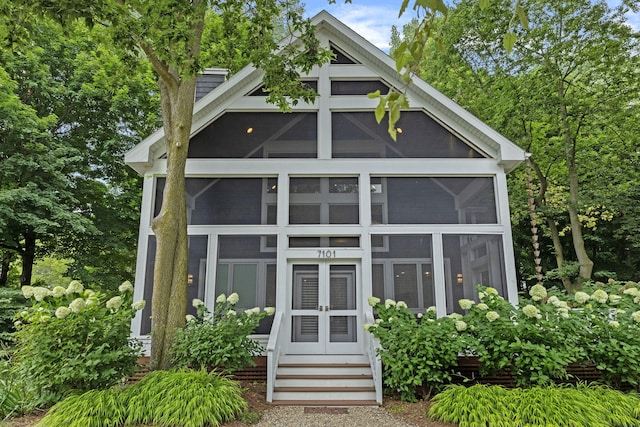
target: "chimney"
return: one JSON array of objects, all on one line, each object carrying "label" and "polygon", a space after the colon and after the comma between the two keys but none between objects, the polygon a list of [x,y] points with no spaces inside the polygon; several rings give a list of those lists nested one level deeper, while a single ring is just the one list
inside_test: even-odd
[{"label": "chimney", "polygon": [[206,68],[198,78],[196,86],[195,97],[196,102],[202,98],[214,89],[225,81],[228,73],[228,70],[221,68]]}]

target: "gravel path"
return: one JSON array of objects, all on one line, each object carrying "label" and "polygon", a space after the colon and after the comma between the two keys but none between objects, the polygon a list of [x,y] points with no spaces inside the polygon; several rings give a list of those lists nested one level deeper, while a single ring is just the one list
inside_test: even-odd
[{"label": "gravel path", "polygon": [[382,427],[415,427],[392,416],[382,408],[374,406],[339,408],[282,407],[273,408],[265,412],[260,422],[253,426],[258,427]]}]

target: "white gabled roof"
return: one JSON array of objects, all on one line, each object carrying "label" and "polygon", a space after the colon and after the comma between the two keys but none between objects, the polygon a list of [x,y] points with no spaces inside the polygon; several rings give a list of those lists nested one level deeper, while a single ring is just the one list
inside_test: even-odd
[{"label": "white gabled roof", "polygon": [[[413,81],[407,88],[407,94],[413,108],[422,108],[446,127],[493,157],[509,172],[526,158],[527,153],[512,142],[440,92],[415,75]],[[316,26],[318,34],[323,34],[337,46],[388,82],[398,87],[403,87],[395,68],[395,61],[367,40],[327,12],[323,10],[312,19],[312,23]],[[250,64],[197,102],[195,106],[192,125],[192,135],[196,134],[221,114],[231,99],[243,95],[251,87],[255,87],[261,81],[262,73]],[[164,152],[164,131],[160,129],[145,139],[125,155],[125,162],[141,174],[157,160]]]}]

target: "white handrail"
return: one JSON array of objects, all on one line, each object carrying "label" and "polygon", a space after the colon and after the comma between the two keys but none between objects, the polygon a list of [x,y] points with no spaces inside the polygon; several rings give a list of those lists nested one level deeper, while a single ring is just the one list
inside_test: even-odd
[{"label": "white handrail", "polygon": [[267,356],[267,402],[273,402],[273,393],[275,378],[280,352],[279,343],[281,331],[282,330],[281,325],[283,316],[282,312],[279,311],[274,314],[274,318],[268,343],[266,348]]},{"label": "white handrail", "polygon": [[[380,359],[377,354],[377,349],[380,347],[379,342],[373,335],[368,332],[364,334],[365,346],[366,351],[372,371],[376,395],[376,401],[378,404],[382,404],[382,396],[383,392],[382,387],[382,364]],[[371,325],[375,323],[374,315],[370,310],[365,313],[365,323]]]}]

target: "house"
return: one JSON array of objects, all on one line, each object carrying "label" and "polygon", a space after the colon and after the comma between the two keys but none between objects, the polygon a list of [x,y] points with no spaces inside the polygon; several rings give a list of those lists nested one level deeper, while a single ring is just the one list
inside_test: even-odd
[{"label": "house", "polygon": [[[299,104],[288,114],[265,102],[260,70],[249,66],[223,82],[224,70],[210,70],[206,76],[211,92],[198,91],[186,172],[189,244],[188,299],[201,298],[211,309],[218,294],[239,293],[239,308],[275,306],[277,313],[261,324],[254,337],[267,347],[268,400],[281,401],[318,400],[372,402],[381,402],[380,369],[372,340],[361,325],[373,322],[368,296],[405,301],[416,313],[434,305],[441,316],[458,310],[459,298],[474,298],[477,284],[491,285],[513,303],[517,301],[516,277],[508,202],[506,174],[525,159],[525,152],[417,77],[406,90],[410,105],[397,124],[397,142],[389,137],[386,124],[377,125],[373,112],[377,104],[367,93],[403,87],[391,58],[325,11],[313,18],[320,41],[335,52],[335,60],[304,75],[303,80],[320,94],[314,104]],[[135,298],[151,301],[155,239],[149,223],[160,208],[166,167],[162,129],[143,141],[126,155],[126,162],[144,177]],[[150,304],[133,322],[133,335],[147,340],[151,330]]]}]

